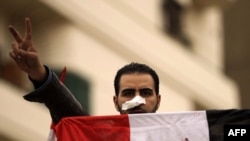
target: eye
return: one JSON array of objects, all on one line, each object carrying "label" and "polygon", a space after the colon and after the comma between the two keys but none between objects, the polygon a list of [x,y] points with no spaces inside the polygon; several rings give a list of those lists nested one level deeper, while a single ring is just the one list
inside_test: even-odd
[{"label": "eye", "polygon": [[134,90],[126,90],[122,92],[122,96],[127,97],[133,97],[135,93]]},{"label": "eye", "polygon": [[147,97],[153,95],[153,94],[152,90],[146,89],[147,90],[142,90],[140,91],[140,95],[143,97]]}]

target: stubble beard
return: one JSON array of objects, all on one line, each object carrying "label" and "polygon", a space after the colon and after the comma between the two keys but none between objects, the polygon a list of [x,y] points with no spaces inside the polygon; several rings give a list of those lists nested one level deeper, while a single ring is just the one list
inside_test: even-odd
[{"label": "stubble beard", "polygon": [[147,111],[142,108],[140,107],[142,106],[137,106],[131,109],[126,110],[122,110],[121,106],[119,104],[118,106],[118,110],[120,113],[121,114],[135,114],[150,113],[155,113],[156,112],[158,108],[157,104],[156,104],[153,109],[152,111]]}]

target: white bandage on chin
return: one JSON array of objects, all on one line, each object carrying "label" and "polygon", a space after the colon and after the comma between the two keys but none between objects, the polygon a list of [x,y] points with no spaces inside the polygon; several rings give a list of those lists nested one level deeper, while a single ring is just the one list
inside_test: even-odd
[{"label": "white bandage on chin", "polygon": [[132,100],[128,101],[126,101],[126,102],[122,104],[122,110],[127,110],[133,108],[142,104],[146,104],[145,98],[144,98],[140,96],[135,96]]}]

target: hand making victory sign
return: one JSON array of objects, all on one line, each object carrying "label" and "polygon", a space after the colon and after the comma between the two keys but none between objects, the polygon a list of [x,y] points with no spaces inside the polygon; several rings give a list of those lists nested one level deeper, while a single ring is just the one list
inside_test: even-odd
[{"label": "hand making victory sign", "polygon": [[12,34],[15,39],[15,40],[12,44],[12,49],[9,54],[12,59],[13,59],[20,69],[27,73],[33,80],[42,81],[45,79],[46,75],[46,71],[39,58],[38,53],[34,47],[32,41],[32,32],[31,21],[29,18],[25,18],[25,34],[24,38],[22,37],[21,36],[17,30],[11,24],[8,28],[9,30]]}]

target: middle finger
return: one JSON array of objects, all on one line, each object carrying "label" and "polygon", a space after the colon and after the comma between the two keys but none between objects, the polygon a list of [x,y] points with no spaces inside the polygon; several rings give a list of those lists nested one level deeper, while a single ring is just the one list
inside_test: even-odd
[{"label": "middle finger", "polygon": [[32,31],[31,22],[29,18],[26,18],[25,21],[25,29],[26,27],[25,35],[25,39],[31,40],[32,36]]}]

